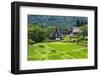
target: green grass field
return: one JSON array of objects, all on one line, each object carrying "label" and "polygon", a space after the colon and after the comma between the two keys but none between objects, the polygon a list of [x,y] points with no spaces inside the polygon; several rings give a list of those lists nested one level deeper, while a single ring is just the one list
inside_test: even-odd
[{"label": "green grass field", "polygon": [[28,45],[28,60],[57,60],[72,59],[84,59],[88,58],[88,52],[87,47],[84,47],[75,43],[70,43],[58,41],[56,42],[43,42],[30,45]]}]

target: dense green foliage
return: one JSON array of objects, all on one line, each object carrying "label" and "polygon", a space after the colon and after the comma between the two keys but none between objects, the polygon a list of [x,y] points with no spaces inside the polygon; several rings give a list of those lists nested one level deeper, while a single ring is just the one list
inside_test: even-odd
[{"label": "dense green foliage", "polygon": [[47,28],[43,28],[42,25],[36,24],[32,24],[28,25],[28,38],[30,41],[29,40],[29,45],[31,40],[31,43],[33,40],[34,43],[41,42],[47,38],[48,38],[54,27],[50,27],[50,26]]},{"label": "dense green foliage", "polygon": [[40,42],[42,41],[46,38],[45,35],[46,37],[45,32],[47,32],[43,29],[42,29],[38,26],[32,25],[29,25],[28,32],[28,37],[29,39],[34,41],[35,42]]},{"label": "dense green foliage", "polygon": [[87,25],[84,25],[80,27],[81,33],[83,36],[87,36],[88,34],[88,29]]},{"label": "dense green foliage", "polygon": [[81,27],[83,25],[87,24],[87,21],[85,21],[77,19],[76,24],[77,27]]}]

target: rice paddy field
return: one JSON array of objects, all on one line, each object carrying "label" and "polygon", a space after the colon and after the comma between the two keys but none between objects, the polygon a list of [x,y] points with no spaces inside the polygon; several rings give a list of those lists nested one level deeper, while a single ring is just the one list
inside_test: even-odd
[{"label": "rice paddy field", "polygon": [[57,41],[59,42],[43,42],[30,45],[28,45],[28,59],[29,61],[36,60],[40,60],[38,61],[43,60],[58,60],[73,59],[87,59],[88,57],[88,52],[87,47],[81,46],[80,44],[72,43]]}]

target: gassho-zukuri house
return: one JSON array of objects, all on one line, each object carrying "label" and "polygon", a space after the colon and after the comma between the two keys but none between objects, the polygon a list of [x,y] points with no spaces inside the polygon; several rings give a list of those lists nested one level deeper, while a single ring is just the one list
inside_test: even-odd
[{"label": "gassho-zukuri house", "polygon": [[62,35],[58,29],[56,28],[50,35],[49,40],[62,40],[63,39]]},{"label": "gassho-zukuri house", "polygon": [[81,32],[80,28],[78,27],[72,27],[72,32],[70,32],[70,36],[77,36],[79,32]]}]

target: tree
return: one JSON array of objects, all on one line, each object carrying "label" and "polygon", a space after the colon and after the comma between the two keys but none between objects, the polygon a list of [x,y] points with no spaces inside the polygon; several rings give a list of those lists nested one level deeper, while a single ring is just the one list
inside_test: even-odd
[{"label": "tree", "polygon": [[68,28],[66,27],[64,28],[63,29],[63,33],[64,35],[68,34]]},{"label": "tree", "polygon": [[87,36],[88,34],[88,26],[86,25],[84,25],[80,27],[81,33],[83,37],[84,40],[85,36]]},{"label": "tree", "polygon": [[76,21],[76,26],[79,27],[81,26],[81,23],[79,19]]},{"label": "tree", "polygon": [[80,27],[87,24],[87,21],[81,20],[78,19],[76,22],[76,26],[79,27]]},{"label": "tree", "polygon": [[46,36],[49,37],[51,33],[52,31],[53,33],[53,30],[57,27],[50,25],[52,26],[49,25],[46,29]]},{"label": "tree", "polygon": [[29,25],[28,28],[28,39],[30,39],[36,43],[39,42],[43,41],[46,37],[46,33],[45,29],[44,29],[39,26],[35,24],[31,24],[33,25]]}]

